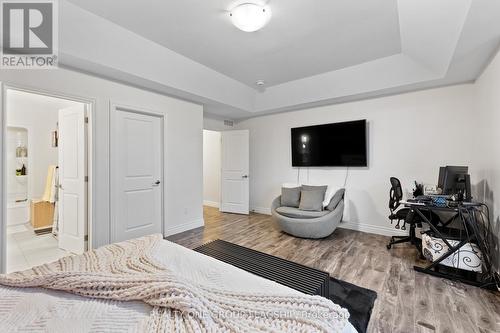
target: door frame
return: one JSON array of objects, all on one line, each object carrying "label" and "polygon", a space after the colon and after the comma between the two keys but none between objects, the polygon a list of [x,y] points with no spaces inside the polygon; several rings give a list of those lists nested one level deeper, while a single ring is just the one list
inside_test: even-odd
[{"label": "door frame", "polygon": [[113,243],[116,239],[115,227],[116,225],[116,201],[117,195],[116,186],[116,173],[111,172],[117,167],[116,157],[114,153],[116,150],[116,132],[117,128],[116,123],[116,111],[122,111],[150,116],[160,118],[162,126],[161,134],[162,136],[162,155],[161,160],[163,165],[162,172],[162,183],[161,188],[162,194],[161,205],[162,203],[161,211],[162,215],[161,222],[161,232],[164,238],[165,235],[167,216],[167,190],[166,192],[167,177],[167,111],[157,111],[148,109],[141,107],[132,106],[122,103],[110,101],[110,172],[109,178],[110,180],[110,221],[109,227],[110,243]]},{"label": "door frame", "polygon": [[[206,201],[204,195],[203,196],[203,206],[207,206],[216,208],[220,211],[221,204],[222,200],[222,134],[223,130],[217,130],[202,128],[203,136],[204,136],[206,131],[211,132],[215,132],[219,134],[218,147],[220,151],[219,165],[220,165],[219,169],[217,170],[219,174],[219,195],[216,202],[212,201]],[[202,147],[203,149],[203,157],[205,153],[206,148],[204,138]],[[205,173],[203,176],[203,194],[205,189],[204,183],[204,179]],[[203,172],[205,165],[205,160],[203,159]]]},{"label": "door frame", "polygon": [[0,106],[0,137],[1,141],[0,148],[0,242],[0,273],[4,273],[6,269],[6,257],[7,239],[6,234],[7,220],[6,171],[6,128],[7,110],[6,91],[12,90],[58,98],[86,104],[88,121],[86,130],[87,134],[86,146],[87,152],[87,173],[88,177],[87,190],[87,232],[88,236],[87,245],[87,250],[93,249],[94,210],[93,212],[94,202],[93,172],[95,165],[95,146],[94,137],[95,121],[96,99],[89,97],[85,97],[70,95],[29,86],[0,82],[0,97],[1,101]]}]

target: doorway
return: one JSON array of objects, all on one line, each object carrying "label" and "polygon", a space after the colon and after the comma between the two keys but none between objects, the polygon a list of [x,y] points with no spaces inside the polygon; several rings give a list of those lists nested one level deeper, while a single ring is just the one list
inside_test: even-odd
[{"label": "doorway", "polygon": [[3,191],[6,202],[6,222],[4,226],[6,231],[6,271],[11,272],[25,269],[53,261],[67,255],[79,254],[87,249],[88,239],[88,172],[87,168],[88,146],[87,120],[90,105],[82,102],[14,88],[4,89],[5,148],[3,157],[5,169],[4,175],[5,183]]},{"label": "doorway", "polygon": [[203,205],[209,207],[220,208],[221,194],[221,131],[203,130]]},{"label": "doorway", "polygon": [[249,214],[249,130],[236,130],[217,132],[218,131],[203,130],[203,164],[204,206],[218,207],[221,212],[244,214]]}]

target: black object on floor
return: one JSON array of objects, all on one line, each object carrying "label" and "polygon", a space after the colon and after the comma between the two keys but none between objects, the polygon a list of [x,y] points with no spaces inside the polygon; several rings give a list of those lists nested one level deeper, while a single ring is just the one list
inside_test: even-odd
[{"label": "black object on floor", "polygon": [[215,240],[194,249],[196,251],[232,265],[249,272],[310,295],[318,295],[329,298],[335,303],[347,309],[350,314],[350,322],[359,333],[365,333],[377,295],[375,291],[363,288],[335,278],[331,278],[327,272],[322,271],[267,254],[228,242],[221,240]]},{"label": "black object on floor", "polygon": [[364,288],[358,286],[332,277],[330,280],[330,294],[329,299],[348,310],[350,314],[349,322],[354,326],[359,333],[365,333],[370,319],[374,303],[377,297],[377,293],[372,290]]},{"label": "black object on floor", "polygon": [[52,232],[52,227],[47,227],[43,228],[35,229],[34,230],[35,235],[42,235],[47,234]]},{"label": "black object on floor", "polygon": [[330,278],[329,273],[254,250],[228,242],[221,240],[215,240],[199,247],[194,250],[254,274],[287,286],[307,294],[318,295],[325,297],[329,297],[329,282]]}]

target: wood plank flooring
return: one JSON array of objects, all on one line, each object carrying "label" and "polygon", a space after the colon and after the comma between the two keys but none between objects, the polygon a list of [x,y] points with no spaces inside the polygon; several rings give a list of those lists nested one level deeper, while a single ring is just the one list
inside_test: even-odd
[{"label": "wood plank flooring", "polygon": [[296,238],[283,233],[274,227],[270,216],[258,214],[242,215],[220,213],[216,208],[204,207],[205,227],[199,228],[167,238],[189,248],[194,248],[211,240],[221,239],[326,271],[332,276],[377,291],[378,297],[372,315],[368,331],[390,333],[448,332],[487,333],[500,332],[500,294],[420,273],[413,271],[413,265],[420,262],[417,251],[408,245],[397,245],[390,250],[385,249],[389,237],[338,228],[329,238],[318,240],[309,240]]}]

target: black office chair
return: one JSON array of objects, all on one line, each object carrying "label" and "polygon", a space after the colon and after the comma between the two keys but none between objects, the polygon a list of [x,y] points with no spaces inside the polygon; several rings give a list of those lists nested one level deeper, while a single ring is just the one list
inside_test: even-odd
[{"label": "black office chair", "polygon": [[[387,249],[390,249],[394,244],[398,244],[407,242],[411,242],[412,244],[416,244],[415,228],[418,221],[414,217],[413,212],[408,208],[402,208],[398,209],[401,201],[403,197],[403,193],[401,183],[398,178],[392,177],[390,178],[391,186],[390,192],[389,205],[390,213],[389,218],[392,224],[394,220],[397,220],[397,224],[395,226],[396,229],[406,230],[406,224],[408,223],[410,226],[409,232],[409,236],[393,236],[387,246]],[[401,221],[403,221],[403,225],[400,226]]]}]

